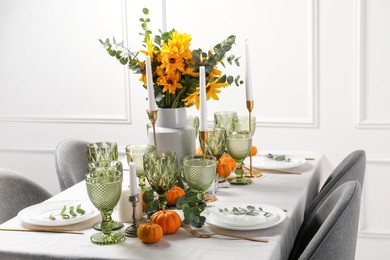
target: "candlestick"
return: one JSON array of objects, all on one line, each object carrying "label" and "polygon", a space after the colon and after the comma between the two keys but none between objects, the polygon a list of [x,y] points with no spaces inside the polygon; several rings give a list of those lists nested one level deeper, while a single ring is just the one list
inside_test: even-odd
[{"label": "candlestick", "polygon": [[149,119],[152,124],[153,131],[154,143],[156,154],[158,150],[157,144],[156,131],[155,123],[156,125],[158,111],[157,109],[155,110],[148,110],[147,112]]},{"label": "candlestick", "polygon": [[246,91],[246,100],[249,101],[253,101],[253,96],[252,83],[250,65],[250,57],[249,48],[248,39],[246,39],[245,44],[245,49],[246,67],[245,75]]},{"label": "candlestick", "polygon": [[139,225],[137,224],[136,215],[136,208],[137,204],[139,201],[139,194],[133,195],[135,196],[130,195],[129,198],[130,203],[132,203],[133,211],[132,216],[133,222],[130,226],[126,228],[125,232],[125,236],[132,237],[137,237],[137,230]]},{"label": "candlestick", "polygon": [[130,195],[133,196],[137,194],[137,181],[136,168],[136,164],[134,162],[130,162],[129,164],[130,174]]},{"label": "candlestick", "polygon": [[152,72],[151,60],[149,56],[146,56],[146,77],[148,94],[149,108],[150,111],[152,111],[156,110],[156,105],[154,91],[154,85],[153,81]]},{"label": "candlestick", "polygon": [[[254,178],[258,178],[262,176],[262,173],[259,171],[254,171],[252,167],[252,154],[251,151],[249,155],[250,161],[250,163],[249,174],[245,174],[245,177]],[[252,111],[254,106],[254,102],[253,100],[251,101],[246,101],[247,108],[249,113],[249,133],[253,132],[252,131]]]},{"label": "candlestick", "polygon": [[204,66],[200,66],[199,69],[199,78],[200,98],[200,124],[199,131],[207,131],[207,112],[206,93],[206,85],[205,72],[205,68]]}]

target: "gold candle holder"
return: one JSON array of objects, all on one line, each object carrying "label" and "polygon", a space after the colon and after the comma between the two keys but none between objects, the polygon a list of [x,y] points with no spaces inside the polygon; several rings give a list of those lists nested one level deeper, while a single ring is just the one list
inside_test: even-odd
[{"label": "gold candle holder", "polygon": [[[244,177],[254,178],[258,178],[262,176],[262,173],[258,171],[254,171],[252,167],[252,154],[250,151],[249,157],[250,159],[250,163],[249,174],[248,174]],[[253,108],[254,108],[254,101],[252,100],[250,101],[246,101],[246,105],[249,113],[249,133],[253,132],[252,131],[252,116],[251,116]]]},{"label": "gold candle holder", "polygon": [[151,110],[153,111],[147,110],[147,112],[148,116],[151,123],[152,123],[153,133],[154,141],[155,151],[157,152],[158,150],[156,134],[156,130],[155,126],[157,119],[158,110],[157,109],[155,110]]},{"label": "gold candle holder", "polygon": [[202,151],[203,150],[204,159],[205,159],[206,155],[206,144],[208,137],[208,132],[206,131],[199,131],[199,136],[201,140],[201,144],[203,147]]}]

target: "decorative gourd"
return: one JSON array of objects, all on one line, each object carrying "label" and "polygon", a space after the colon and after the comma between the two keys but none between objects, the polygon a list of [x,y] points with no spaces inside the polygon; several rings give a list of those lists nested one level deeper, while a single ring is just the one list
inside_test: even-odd
[{"label": "decorative gourd", "polygon": [[181,226],[182,222],[180,216],[174,211],[170,210],[166,210],[163,208],[164,209],[153,214],[152,219],[152,223],[157,224],[161,227],[164,235],[177,233],[176,232]]},{"label": "decorative gourd", "polygon": [[229,154],[225,154],[220,158],[220,162],[226,163],[230,165],[229,166],[231,167],[231,170],[234,170],[236,166],[236,162]]},{"label": "decorative gourd", "polygon": [[217,162],[217,173],[218,173],[220,177],[225,178],[225,179],[231,174],[232,170],[229,164],[225,162]]},{"label": "decorative gourd", "polygon": [[181,188],[175,185],[174,184],[173,188],[166,193],[166,199],[169,205],[175,206],[178,199],[183,196],[185,195],[185,191]]},{"label": "decorative gourd", "polygon": [[203,155],[203,151],[202,151],[201,147],[198,147],[196,150],[196,155]]},{"label": "decorative gourd", "polygon": [[156,224],[155,224],[150,221],[151,222],[144,223],[139,226],[137,230],[137,235],[142,242],[147,243],[155,243],[161,240],[161,239],[163,235],[163,231],[160,225]]},{"label": "decorative gourd", "polygon": [[257,154],[257,150],[256,146],[252,146],[251,149],[250,154],[249,152],[249,156],[255,156]]}]

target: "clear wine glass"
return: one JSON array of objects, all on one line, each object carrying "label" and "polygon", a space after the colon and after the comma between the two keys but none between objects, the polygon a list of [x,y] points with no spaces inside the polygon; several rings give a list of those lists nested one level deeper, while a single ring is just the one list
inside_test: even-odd
[{"label": "clear wine glass", "polygon": [[101,212],[102,216],[101,228],[102,232],[92,235],[91,238],[92,243],[102,245],[106,245],[119,243],[125,240],[124,234],[119,232],[112,232],[111,215],[114,208],[120,199],[122,188],[122,181],[123,173],[113,168],[100,168],[91,172],[86,175],[86,183],[88,195],[94,206]]}]

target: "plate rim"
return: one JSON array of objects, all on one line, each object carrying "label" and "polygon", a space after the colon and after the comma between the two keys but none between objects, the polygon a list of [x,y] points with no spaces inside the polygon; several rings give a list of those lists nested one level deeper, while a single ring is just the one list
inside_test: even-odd
[{"label": "plate rim", "polygon": [[[265,206],[274,208],[277,212],[276,212],[280,218],[276,221],[272,222],[268,225],[264,225],[264,223],[255,225],[247,226],[237,226],[220,223],[216,222],[206,216],[206,220],[205,222],[210,225],[225,229],[231,230],[244,231],[256,230],[265,229],[276,226],[277,225],[281,223],[285,220],[287,216],[285,212],[280,208],[266,203],[244,203],[247,204],[252,204],[252,205],[265,207]],[[243,204],[241,203],[231,203],[227,204],[227,203],[222,205],[218,205],[218,207],[225,205],[237,206],[237,204]],[[209,211],[208,216],[210,213]]]},{"label": "plate rim", "polygon": [[[27,207],[23,209],[18,212],[17,216],[23,223],[41,226],[66,226],[83,222],[93,218],[101,213],[93,206],[93,204],[83,200],[59,200],[57,201],[48,201],[32,205]],[[28,215],[28,211],[38,207],[47,206],[47,204],[82,204],[87,205],[92,210],[85,215],[78,218],[74,218],[69,220],[63,220],[56,222],[57,221],[50,222],[42,220],[32,218]]]},{"label": "plate rim", "polygon": [[[277,166],[267,166],[266,168],[271,169],[288,169],[298,167],[306,163],[306,159],[303,157],[292,155],[286,154],[286,157],[294,158],[300,161],[294,164],[288,165],[288,163],[287,161],[285,165]],[[262,167],[264,168],[266,167],[262,166],[253,161],[253,158],[258,157],[266,157],[266,154],[259,154],[252,157],[252,165],[255,167]],[[249,159],[247,157],[244,161],[245,164],[248,164]]]}]

